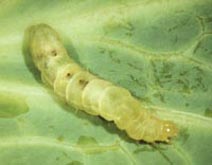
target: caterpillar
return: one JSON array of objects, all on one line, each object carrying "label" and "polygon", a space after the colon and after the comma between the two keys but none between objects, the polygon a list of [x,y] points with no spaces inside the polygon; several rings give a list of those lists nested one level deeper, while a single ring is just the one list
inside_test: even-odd
[{"label": "caterpillar", "polygon": [[58,33],[50,26],[44,23],[31,26],[25,31],[25,36],[28,36],[27,42],[27,46],[30,56],[35,66],[40,72],[42,82],[53,88],[55,94],[64,100],[69,105],[77,108],[91,115],[100,116],[108,121],[113,121],[120,130],[125,130],[129,137],[135,140],[142,140],[151,143],[156,141],[169,142],[171,138],[176,136],[178,132],[178,128],[173,122],[166,120],[162,120],[156,117],[153,113],[146,109],[144,107],[141,102],[130,93],[127,89],[118,86],[113,83],[100,78],[83,68],[70,57],[61,40]]}]

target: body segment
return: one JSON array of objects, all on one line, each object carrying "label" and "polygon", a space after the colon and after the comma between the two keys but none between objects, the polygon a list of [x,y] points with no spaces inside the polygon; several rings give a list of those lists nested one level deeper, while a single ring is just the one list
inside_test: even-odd
[{"label": "body segment", "polygon": [[145,109],[141,102],[137,99],[133,97],[129,91],[112,83],[102,79],[90,73],[81,67],[70,58],[60,39],[58,34],[49,26],[45,24],[38,24],[27,29],[26,33],[28,33],[28,45],[31,56],[36,67],[41,73],[42,81],[47,84],[53,89],[55,93],[69,104],[86,112],[93,115],[98,115],[109,121],[113,121],[120,130],[125,130],[130,137],[136,140],[143,140],[148,142],[161,141],[167,141],[172,137],[177,135],[177,127],[170,121],[161,120]]}]

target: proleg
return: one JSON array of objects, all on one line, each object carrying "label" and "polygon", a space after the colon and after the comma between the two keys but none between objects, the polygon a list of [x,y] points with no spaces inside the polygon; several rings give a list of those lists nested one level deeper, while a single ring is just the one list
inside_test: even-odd
[{"label": "proleg", "polygon": [[28,50],[35,65],[41,74],[42,81],[53,89],[55,93],[68,104],[81,110],[91,115],[100,116],[109,121],[113,121],[119,129],[124,130],[132,139],[141,140],[148,142],[162,141],[167,142],[173,137],[177,136],[178,130],[177,126],[171,121],[162,120],[156,116],[143,106],[141,102],[131,94],[128,90],[113,83],[105,80],[87,71],[74,61],[68,53],[63,44],[57,32],[47,24],[39,24],[29,27],[26,31],[28,38]]}]

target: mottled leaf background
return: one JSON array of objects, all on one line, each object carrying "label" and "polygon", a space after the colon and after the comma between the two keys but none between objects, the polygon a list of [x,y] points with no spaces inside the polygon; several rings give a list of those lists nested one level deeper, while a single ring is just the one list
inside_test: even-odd
[{"label": "mottled leaf background", "polygon": [[[212,49],[212,0],[59,0],[0,0],[0,164],[5,165],[104,165],[158,164],[165,165],[177,164],[186,165],[191,164],[202,165],[211,164],[212,143]],[[117,129],[113,123],[107,122],[100,118],[91,116],[72,108],[67,107],[63,102],[56,98],[51,90],[47,88],[40,82],[37,74],[24,58],[23,43],[24,31],[28,26],[42,22],[49,24],[61,34],[65,45],[72,57],[84,67],[103,78],[113,82],[128,89],[142,101],[144,105],[162,118],[172,120],[177,123],[181,131],[177,138],[173,139],[171,144],[156,143],[151,145],[134,141],[128,138],[125,133]]]}]

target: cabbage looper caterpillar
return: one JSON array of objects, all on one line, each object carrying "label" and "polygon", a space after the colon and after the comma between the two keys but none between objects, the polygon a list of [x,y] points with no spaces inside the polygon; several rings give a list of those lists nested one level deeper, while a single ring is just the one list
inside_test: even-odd
[{"label": "cabbage looper caterpillar", "polygon": [[60,39],[60,38],[56,31],[46,24],[39,24],[30,27],[27,29],[28,37],[28,48],[33,61],[38,70],[41,72],[42,81],[54,89],[55,93],[69,104],[86,112],[93,115],[98,115],[109,121],[113,121],[120,130],[125,130],[131,139],[139,140],[143,140],[147,142],[163,141],[168,142],[170,138],[176,136],[178,131],[174,123],[170,121],[161,120],[145,109],[139,101],[131,95],[129,91],[112,83],[102,79],[92,74],[84,69],[70,58]]}]

